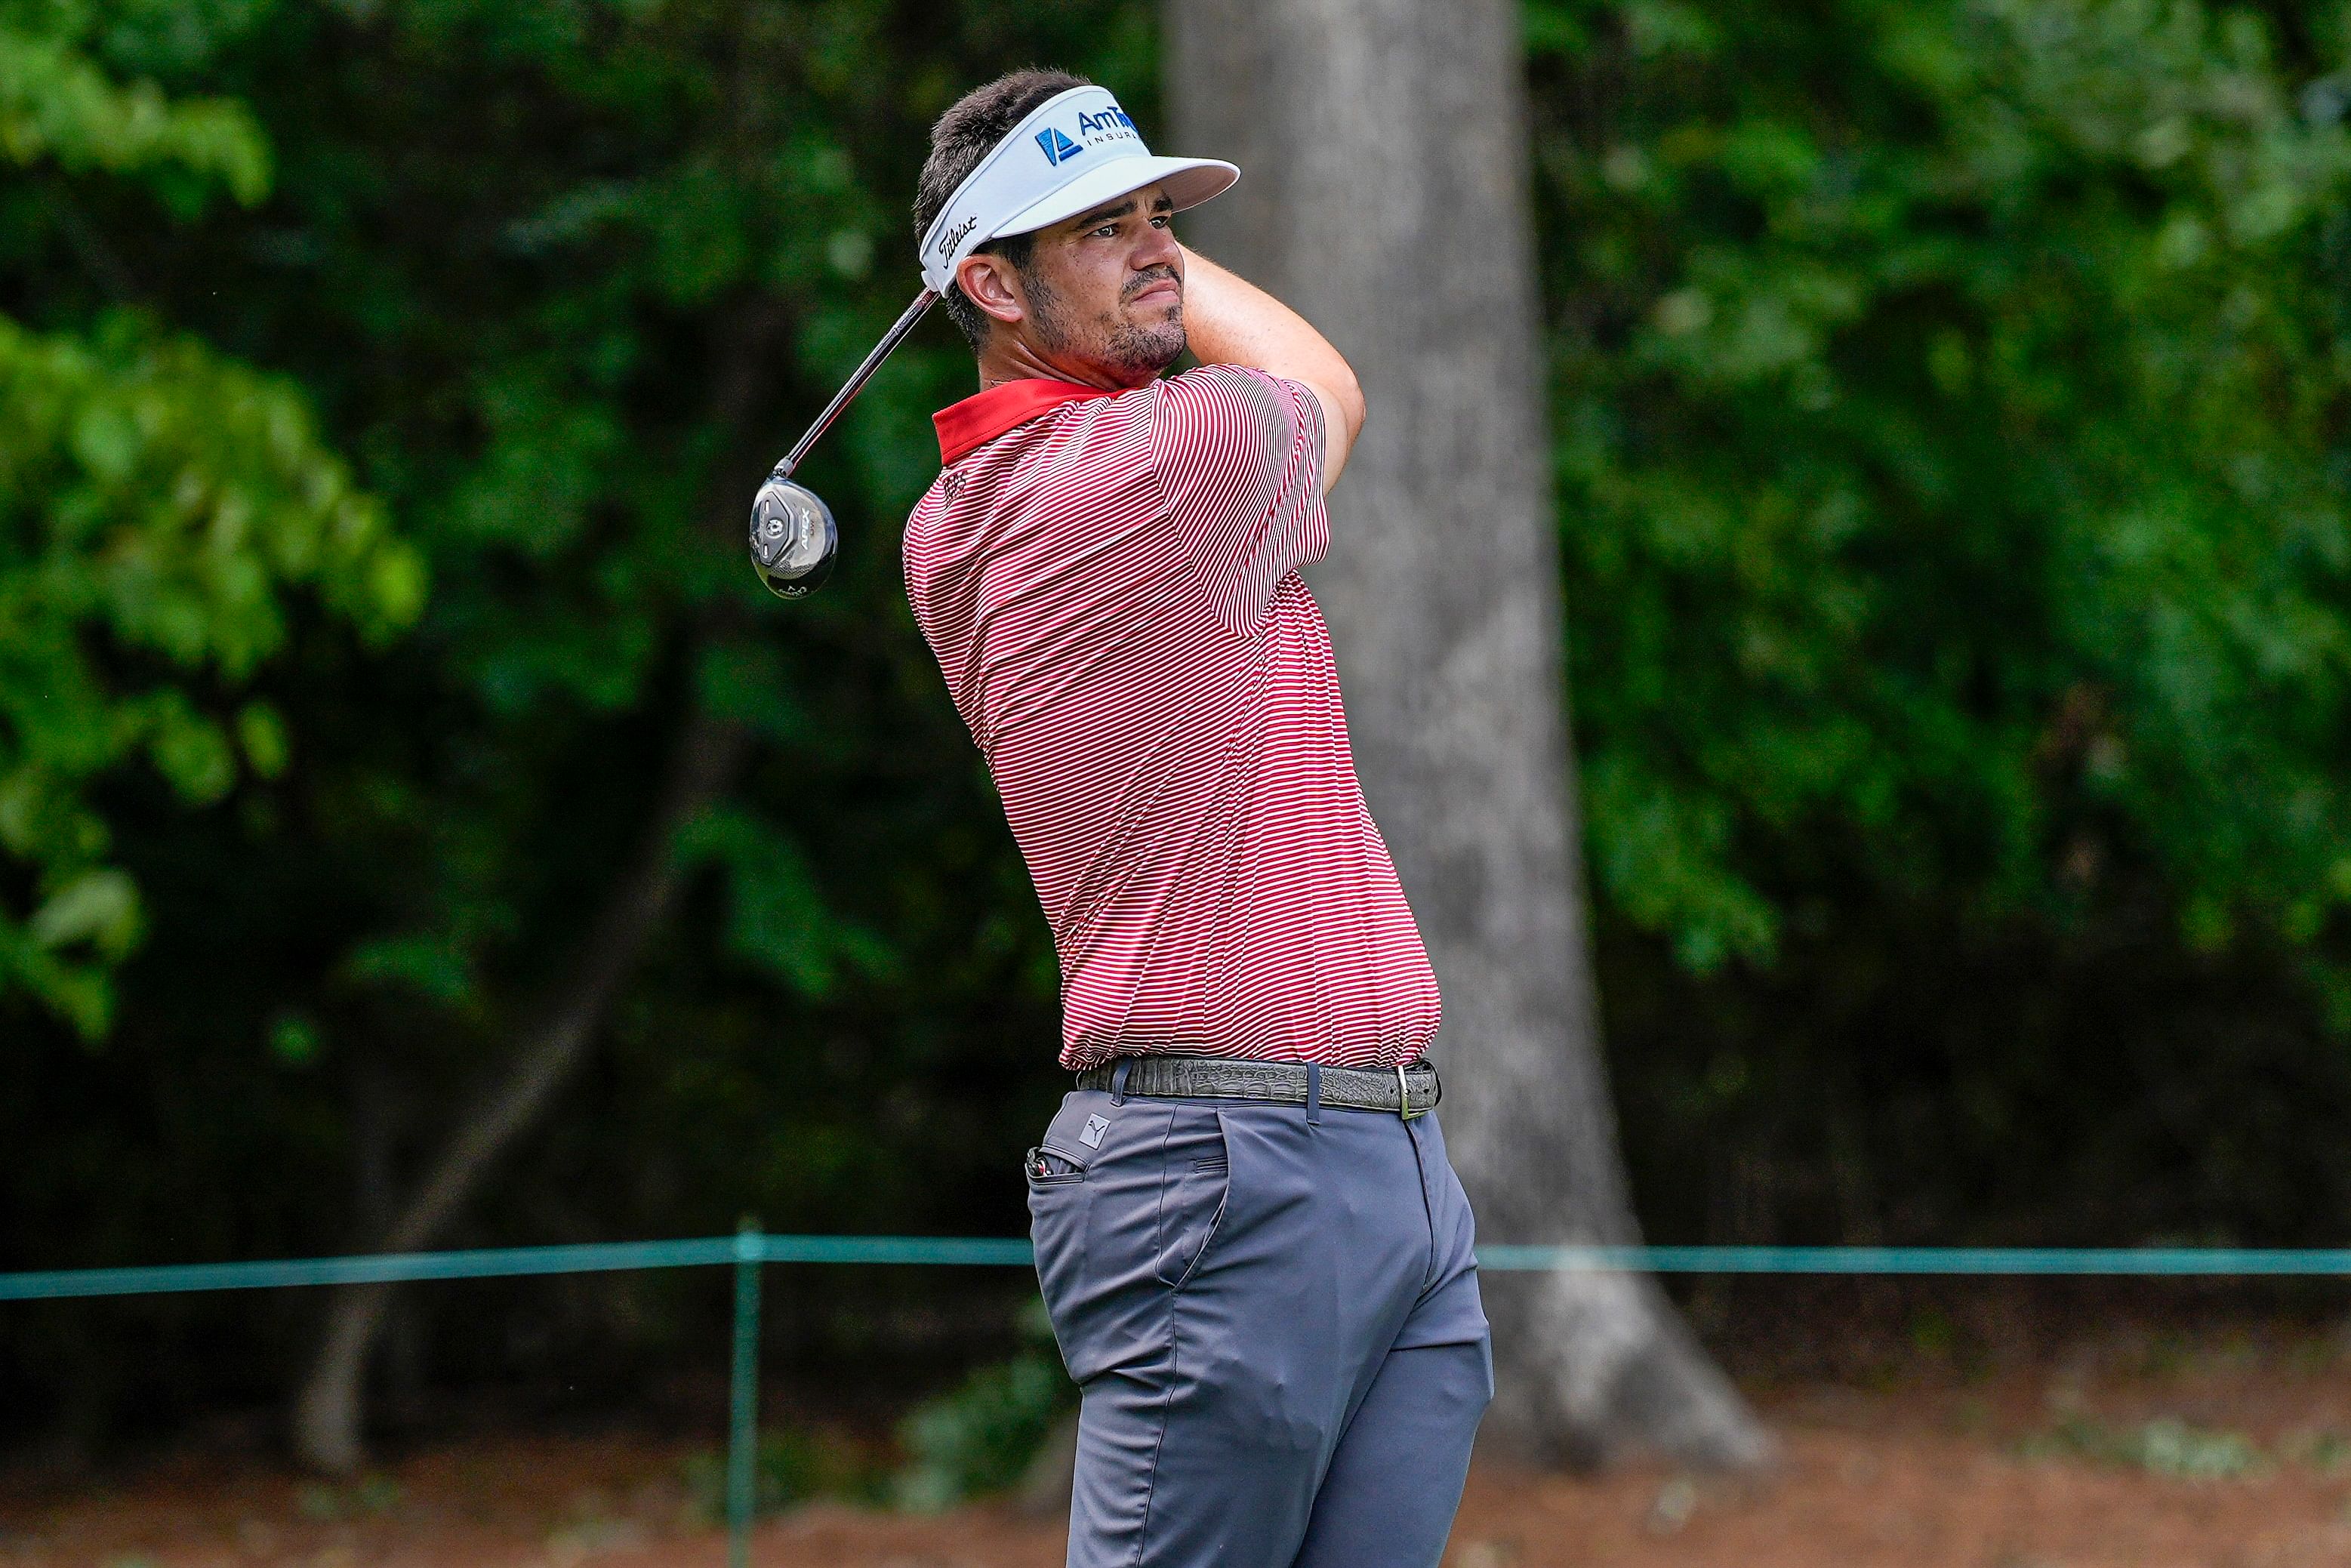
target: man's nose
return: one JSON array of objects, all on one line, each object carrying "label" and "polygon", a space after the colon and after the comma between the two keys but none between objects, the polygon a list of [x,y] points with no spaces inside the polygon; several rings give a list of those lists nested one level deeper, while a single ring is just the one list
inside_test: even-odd
[{"label": "man's nose", "polygon": [[1147,225],[1141,242],[1130,258],[1130,269],[1138,272],[1155,267],[1175,267],[1180,278],[1180,248],[1170,226]]}]

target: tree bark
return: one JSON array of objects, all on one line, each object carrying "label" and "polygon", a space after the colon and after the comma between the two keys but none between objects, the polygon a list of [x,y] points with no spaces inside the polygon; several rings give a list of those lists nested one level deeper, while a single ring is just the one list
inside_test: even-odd
[{"label": "tree bark", "polygon": [[[1562,667],[1562,615],[1550,486],[1541,324],[1532,259],[1518,5],[1499,0],[1166,0],[1170,152],[1233,158],[1245,172],[1234,191],[1181,222],[1201,248],[1290,303],[1329,334],[1359,371],[1373,413],[1336,504],[1330,560],[1308,574],[1334,632],[1356,760],[1445,988],[1446,1133],[1488,1239],[1619,1244],[1638,1239],[1615,1143],[1583,912],[1581,858]],[[1486,1277],[1499,1393],[1489,1428],[1543,1456],[1594,1464],[1627,1443],[1646,1442],[1698,1463],[1747,1464],[1767,1452],[1763,1433],[1649,1277],[1591,1272]]]},{"label": "tree bark", "polygon": [[[555,1090],[579,1061],[649,937],[667,915],[682,883],[672,844],[681,826],[723,792],[745,746],[744,731],[695,707],[682,727],[654,811],[632,856],[614,880],[578,953],[537,1010],[538,1025],[527,1030],[493,1088],[465,1113],[454,1136],[377,1241],[376,1251],[422,1250],[437,1239],[497,1157],[542,1112]],[[365,1375],[370,1354],[381,1332],[393,1286],[371,1284],[340,1288],[331,1301],[322,1341],[296,1401],[293,1439],[298,1458],[329,1473],[347,1474],[362,1463]]]}]

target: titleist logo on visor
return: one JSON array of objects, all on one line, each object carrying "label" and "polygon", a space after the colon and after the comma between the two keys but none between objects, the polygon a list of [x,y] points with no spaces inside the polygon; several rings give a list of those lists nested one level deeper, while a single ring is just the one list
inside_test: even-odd
[{"label": "titleist logo on visor", "polygon": [[936,246],[937,251],[943,256],[953,252],[960,243],[977,225],[979,220],[975,214],[965,218],[960,224],[940,235]]}]

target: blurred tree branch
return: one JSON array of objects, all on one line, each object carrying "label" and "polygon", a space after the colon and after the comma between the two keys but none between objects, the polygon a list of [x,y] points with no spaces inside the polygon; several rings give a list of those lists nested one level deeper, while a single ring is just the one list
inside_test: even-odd
[{"label": "blurred tree branch", "polygon": [[[714,716],[697,703],[685,715],[641,843],[614,877],[577,954],[538,1004],[540,1021],[522,1031],[513,1052],[488,1088],[460,1114],[455,1133],[371,1249],[389,1253],[430,1248],[480,1186],[493,1162],[544,1113],[555,1092],[580,1060],[648,940],[673,909],[684,880],[678,841],[684,829],[726,792],[747,741],[741,725]],[[348,1473],[361,1462],[366,1367],[392,1297],[392,1286],[371,1284],[340,1289],[331,1300],[320,1343],[295,1402],[293,1438],[297,1454],[306,1464],[331,1473]]]}]

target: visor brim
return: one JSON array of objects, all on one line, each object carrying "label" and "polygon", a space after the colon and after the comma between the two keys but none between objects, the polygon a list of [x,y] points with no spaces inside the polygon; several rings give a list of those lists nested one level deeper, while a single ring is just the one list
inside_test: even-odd
[{"label": "visor brim", "polygon": [[1007,218],[989,237],[1001,238],[1045,228],[1151,184],[1163,184],[1176,212],[1196,206],[1228,190],[1239,178],[1238,167],[1223,161],[1148,156],[1116,159],[1078,176],[1024,210]]}]

